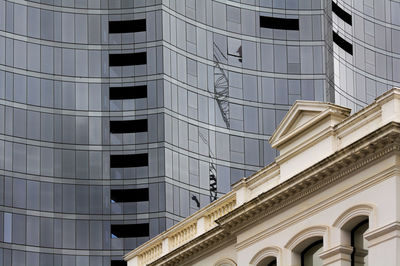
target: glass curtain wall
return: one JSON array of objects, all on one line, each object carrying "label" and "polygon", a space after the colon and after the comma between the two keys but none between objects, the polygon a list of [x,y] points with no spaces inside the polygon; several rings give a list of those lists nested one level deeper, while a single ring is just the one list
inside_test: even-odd
[{"label": "glass curtain wall", "polygon": [[351,107],[355,110],[392,86],[399,86],[400,23],[396,12],[400,7],[395,1],[385,0],[383,5],[370,1],[359,1],[352,6],[340,0],[334,2],[315,0],[227,0],[163,0],[37,0],[33,1],[0,0],[0,265],[65,266],[123,266],[122,255],[229,191],[231,185],[271,162],[277,154],[269,145],[268,139],[291,105],[298,99],[337,102]]}]

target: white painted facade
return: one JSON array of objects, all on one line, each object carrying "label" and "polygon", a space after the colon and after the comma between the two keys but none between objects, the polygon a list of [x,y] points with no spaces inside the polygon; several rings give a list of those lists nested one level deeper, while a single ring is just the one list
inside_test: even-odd
[{"label": "white painted facade", "polygon": [[[278,266],[312,266],[321,264],[306,261],[313,244],[323,246],[315,254],[323,265],[336,266],[369,265],[400,266],[400,89],[393,89],[380,97],[371,105],[351,116],[349,109],[332,104],[301,101],[295,103],[270,139],[271,145],[279,150],[280,154],[275,161],[252,176],[239,181],[228,194],[126,255],[128,266],[145,265],[183,265],[214,266],[239,265],[268,266],[275,259]],[[369,227],[359,235],[364,238],[363,244],[359,242],[356,228]]]}]

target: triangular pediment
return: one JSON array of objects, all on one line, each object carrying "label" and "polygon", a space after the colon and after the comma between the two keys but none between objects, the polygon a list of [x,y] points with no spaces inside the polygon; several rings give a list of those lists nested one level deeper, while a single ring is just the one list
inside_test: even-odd
[{"label": "triangular pediment", "polygon": [[318,121],[334,114],[336,118],[338,116],[342,118],[334,121],[340,121],[350,115],[350,109],[340,106],[329,103],[318,102],[310,101],[296,101],[294,105],[290,109],[274,132],[270,139],[271,146],[274,148],[278,148],[283,142],[285,142],[308,129]]},{"label": "triangular pediment", "polygon": [[294,118],[288,124],[285,128],[281,135],[282,136],[286,135],[287,133],[292,131],[300,127],[300,126],[305,124],[313,118],[317,116],[320,112],[319,111],[315,111],[301,110],[296,113],[296,117],[292,117]]}]

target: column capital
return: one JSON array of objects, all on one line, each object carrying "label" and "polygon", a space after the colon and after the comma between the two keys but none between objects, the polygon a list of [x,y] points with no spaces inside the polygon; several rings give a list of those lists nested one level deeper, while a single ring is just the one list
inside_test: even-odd
[{"label": "column capital", "polygon": [[365,239],[369,241],[369,243],[368,247],[371,247],[387,241],[394,238],[400,238],[400,222],[396,221],[384,226],[375,229],[370,231],[368,230],[364,235]]},{"label": "column capital", "polygon": [[323,261],[325,265],[329,265],[336,262],[351,262],[351,255],[353,251],[353,247],[345,245],[339,245],[337,246],[329,249],[320,253],[320,257]]}]

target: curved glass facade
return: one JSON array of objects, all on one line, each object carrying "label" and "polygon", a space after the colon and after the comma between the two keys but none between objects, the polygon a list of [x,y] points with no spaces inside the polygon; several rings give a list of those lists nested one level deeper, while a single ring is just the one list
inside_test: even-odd
[{"label": "curved glass facade", "polygon": [[370,103],[378,96],[389,89],[400,86],[400,2],[396,0],[372,1],[350,1],[336,0],[336,5],[345,12],[351,15],[352,23],[346,22],[340,14],[338,15],[334,12],[332,17],[333,31],[335,32],[352,46],[353,54],[350,54],[335,44],[333,47],[334,69],[335,99],[338,104],[349,106],[354,110],[358,110],[362,107]]},{"label": "curved glass facade", "polygon": [[[399,84],[400,60],[400,22],[394,12],[400,9],[400,2],[385,0],[385,5],[374,7],[374,1],[359,1],[362,6],[354,6],[339,0],[336,8],[352,14],[352,27],[331,13],[332,3],[320,0],[244,0],[240,1],[204,0],[61,0],[0,0],[0,266],[72,266],[121,266],[122,255],[229,191],[232,184],[270,162],[277,154],[269,145],[268,139],[294,101],[300,99],[337,102],[357,109],[388,88]],[[340,47],[332,41],[332,30],[337,32]],[[353,47],[353,56],[343,50],[349,42]]]}]

